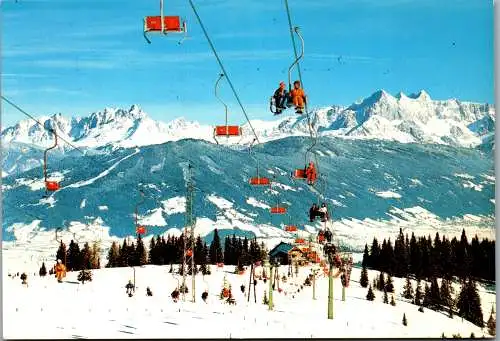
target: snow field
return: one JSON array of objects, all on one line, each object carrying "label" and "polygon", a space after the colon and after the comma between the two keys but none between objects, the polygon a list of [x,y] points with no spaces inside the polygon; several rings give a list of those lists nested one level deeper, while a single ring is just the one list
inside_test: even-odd
[{"label": "snow field", "polygon": [[[338,278],[334,281],[334,320],[327,320],[328,279],[321,275],[316,281],[316,300],[312,300],[312,287],[306,287],[298,293],[294,293],[310,272],[310,267],[301,268],[299,278],[289,278],[286,284],[280,281],[281,294],[276,289],[273,293],[274,311],[268,311],[268,307],[262,304],[264,290],[269,290],[269,284],[259,280],[256,287],[257,303],[254,303],[252,286],[250,302],[247,302],[249,276],[232,274],[233,266],[226,266],[222,269],[211,266],[212,274],[204,277],[200,274],[196,276],[196,303],[191,303],[191,292],[186,295],[186,302],[173,303],[170,294],[182,277],[168,273],[170,266],[152,266],[136,267],[136,294],[131,298],[125,294],[125,285],[129,279],[133,280],[133,268],[98,269],[93,271],[93,281],[83,285],[76,282],[77,272],[68,273],[65,283],[59,284],[52,275],[42,278],[28,275],[29,287],[22,286],[19,278],[11,279],[4,274],[4,338],[37,338],[54,339],[79,337],[92,338],[205,338],[212,337],[229,338],[251,337],[260,338],[287,337],[360,337],[440,337],[443,332],[448,336],[458,333],[467,338],[472,331],[477,337],[483,335],[481,329],[457,317],[450,319],[444,314],[425,309],[424,313],[417,312],[418,307],[398,299],[405,279],[394,279],[396,307],[382,303],[382,293],[375,290],[376,299],[372,303],[365,299],[367,289],[358,285],[360,269],[353,269],[350,286],[347,290],[346,301],[341,301],[341,284]],[[225,274],[232,287],[232,292],[237,303],[233,306],[222,303],[218,298]],[[484,296],[495,296],[481,291],[483,310],[488,310],[492,307],[484,304]],[[201,294],[207,288],[209,295],[206,304],[201,299]],[[149,298],[144,294],[148,285],[155,296]],[[370,281],[378,275],[378,271],[369,271]],[[408,327],[401,325],[404,312],[408,321]],[[287,273],[288,267],[282,266],[279,271],[281,276]],[[246,287],[246,294],[242,294],[239,287],[243,283]],[[187,287],[191,290],[191,280],[188,276]],[[262,272],[261,266],[255,271]]]}]

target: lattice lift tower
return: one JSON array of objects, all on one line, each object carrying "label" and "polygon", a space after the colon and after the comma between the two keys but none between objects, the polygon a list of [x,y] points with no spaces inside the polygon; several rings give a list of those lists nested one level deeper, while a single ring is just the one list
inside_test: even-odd
[{"label": "lattice lift tower", "polygon": [[[192,176],[192,166],[189,162],[186,183],[186,202],[185,225],[183,233],[184,248],[183,257],[183,263],[182,267],[183,271],[183,280],[182,284],[183,288],[187,288],[186,283],[188,275],[188,264],[191,264],[191,273],[192,285],[191,289],[192,297],[192,302],[195,302],[195,278],[196,272],[194,245],[195,247],[195,237],[194,232],[196,221],[193,212],[194,186]],[[185,302],[185,290],[180,290],[183,294],[183,299]]]}]

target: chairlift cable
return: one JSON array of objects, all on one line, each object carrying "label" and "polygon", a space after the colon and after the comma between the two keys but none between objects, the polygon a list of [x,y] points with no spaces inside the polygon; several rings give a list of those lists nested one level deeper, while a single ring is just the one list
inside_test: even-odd
[{"label": "chairlift cable", "polygon": [[[8,99],[4,96],[2,94],[1,98],[12,106],[19,111],[36,122],[44,128],[44,129],[49,131],[51,129],[46,128],[40,121],[28,113],[13,102]],[[58,138],[65,142],[65,143],[69,145],[74,149],[78,150],[80,152],[84,155],[87,155],[82,150],[66,140],[59,135],[58,134]],[[55,131],[55,128],[50,128]]]},{"label": "chairlift cable", "polygon": [[245,116],[248,123],[257,141],[260,143],[256,132],[252,125],[245,109],[239,97],[237,92],[234,87],[227,72],[224,67],[220,58],[216,50],[200,17],[192,0],[188,0],[198,21],[211,48],[216,58],[218,63],[230,86],[240,107],[241,107],[242,111]]}]

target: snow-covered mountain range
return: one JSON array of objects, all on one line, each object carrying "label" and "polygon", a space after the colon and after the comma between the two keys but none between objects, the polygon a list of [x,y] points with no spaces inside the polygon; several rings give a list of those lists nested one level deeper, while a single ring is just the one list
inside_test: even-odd
[{"label": "snow-covered mountain range", "polygon": [[[405,143],[427,143],[466,147],[475,147],[490,142],[494,133],[495,113],[493,105],[465,102],[452,99],[441,101],[432,100],[425,91],[410,95],[400,93],[394,97],[383,90],[379,90],[368,97],[347,107],[335,106],[313,109],[311,114],[314,129],[321,135],[360,139],[375,139],[390,140]],[[188,138],[204,140],[213,142],[213,126],[199,124],[181,117],[167,123],[156,121],[152,119],[135,104],[129,110],[108,108],[81,118],[68,118],[60,114],[39,118],[45,125],[56,127],[61,137],[83,149],[105,147],[113,149],[158,144]],[[42,156],[40,151],[53,143],[53,136],[45,129],[31,120],[23,120],[14,125],[3,130],[0,137],[5,151],[2,160],[3,175],[18,173],[40,165]],[[253,120],[252,124],[262,142],[284,138],[290,136],[301,136],[310,135],[306,116],[291,115],[286,114],[271,121]],[[249,144],[254,138],[247,123],[243,127],[244,137],[233,141],[242,144]],[[61,142],[60,151],[72,149]]]}]

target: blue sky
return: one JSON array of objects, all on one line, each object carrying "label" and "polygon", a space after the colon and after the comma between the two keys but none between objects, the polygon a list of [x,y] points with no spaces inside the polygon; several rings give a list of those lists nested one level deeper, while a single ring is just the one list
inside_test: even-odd
[{"label": "blue sky", "polygon": [[[65,115],[84,115],[109,107],[128,107],[137,103],[153,118],[167,122],[179,116],[209,124],[221,124],[224,118],[224,110],[213,94],[213,87],[220,70],[187,0],[166,0],[165,15],[180,15],[187,19],[190,39],[178,46],[178,37],[153,36],[151,45],[147,44],[142,35],[144,15],[159,15],[159,0],[17,0],[1,1],[2,42],[2,93],[37,116],[61,112]],[[305,40],[305,57],[301,64],[305,86],[312,107],[336,104],[348,105],[382,88],[394,94],[400,91],[410,93],[425,89],[435,99],[457,98],[462,100],[493,103],[493,4],[490,0],[289,0],[294,24],[300,26]],[[268,109],[268,99],[279,82],[287,78],[286,69],[294,61],[284,4],[283,0],[194,0],[199,12],[229,75],[252,119],[272,119]],[[221,82],[220,93],[230,106],[230,123],[243,123],[244,117],[227,83]],[[22,117],[4,102],[2,106],[2,126],[14,123]]]}]

